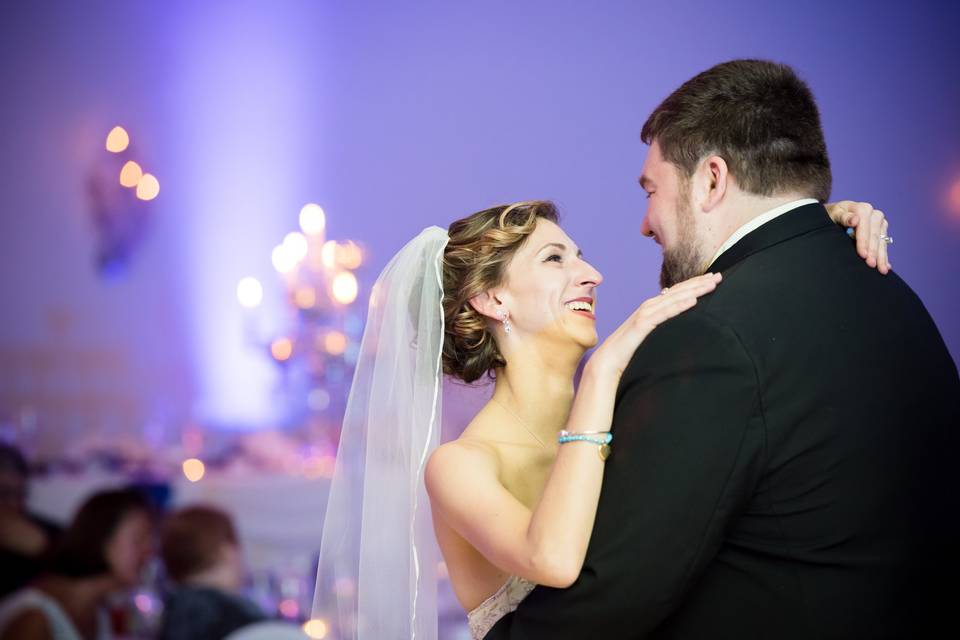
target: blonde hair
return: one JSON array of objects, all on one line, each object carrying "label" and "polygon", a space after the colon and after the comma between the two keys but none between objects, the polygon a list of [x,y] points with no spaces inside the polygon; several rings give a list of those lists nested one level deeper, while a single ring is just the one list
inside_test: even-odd
[{"label": "blonde hair", "polygon": [[448,229],[449,241],[443,255],[443,306],[445,325],[442,359],[444,373],[470,383],[487,374],[492,377],[494,370],[506,364],[491,333],[487,330],[487,319],[473,308],[469,301],[474,297],[503,283],[507,266],[517,251],[533,232],[540,218],[557,223],[558,217],[556,207],[549,201],[527,201],[485,209],[453,222]]}]

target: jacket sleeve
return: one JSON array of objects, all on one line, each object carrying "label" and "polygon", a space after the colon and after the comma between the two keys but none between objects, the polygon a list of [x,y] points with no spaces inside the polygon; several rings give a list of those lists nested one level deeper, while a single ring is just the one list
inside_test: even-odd
[{"label": "jacket sleeve", "polygon": [[747,503],[756,484],[764,446],[764,424],[755,367],[736,333],[697,307],[657,328],[637,350],[621,381],[613,422],[613,452],[606,465],[598,513],[585,562],[579,579],[569,589],[536,588],[513,613],[498,622],[486,638],[523,640],[539,638],[640,637],[673,613],[720,547],[726,523]]}]

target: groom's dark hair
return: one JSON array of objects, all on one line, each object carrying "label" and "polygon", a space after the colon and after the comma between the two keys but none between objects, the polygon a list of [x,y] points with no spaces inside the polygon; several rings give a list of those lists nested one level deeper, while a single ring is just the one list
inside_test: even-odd
[{"label": "groom's dark hair", "polygon": [[642,129],[641,138],[647,145],[657,140],[664,158],[679,168],[683,178],[689,178],[702,158],[714,154],[723,157],[739,186],[749,193],[766,196],[790,192],[800,192],[825,202],[829,199],[832,183],[831,171],[817,105],[809,88],[788,65],[761,60],[736,60],[716,65],[690,79],[663,101],[648,118]]}]

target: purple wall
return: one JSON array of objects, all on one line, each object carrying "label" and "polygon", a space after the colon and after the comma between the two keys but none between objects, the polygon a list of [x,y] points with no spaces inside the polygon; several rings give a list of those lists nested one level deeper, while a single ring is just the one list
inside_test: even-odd
[{"label": "purple wall", "polygon": [[[59,361],[65,377],[56,389],[67,396],[101,388],[127,403],[138,420],[260,426],[284,421],[284,410],[271,401],[276,375],[262,356],[245,345],[233,288],[241,277],[254,274],[267,283],[264,323],[280,327],[286,320],[268,256],[308,200],[326,208],[329,237],[360,239],[370,251],[370,279],[402,244],[426,225],[441,224],[494,203],[533,198],[552,198],[563,208],[565,227],[606,277],[600,296],[600,333],[607,334],[645,297],[655,293],[660,258],[656,245],[638,234],[645,203],[636,181],[645,153],[638,134],[647,113],[680,82],[714,63],[736,57],[766,57],[790,63],[809,81],[821,106],[835,177],[834,197],[870,200],[892,219],[892,264],[925,301],[956,359],[960,356],[960,299],[952,277],[960,272],[960,202],[950,206],[947,195],[960,178],[960,42],[956,34],[960,5],[809,2],[779,8],[765,2],[485,3],[482,10],[462,3],[203,3],[31,3],[0,10],[2,100],[0,287],[5,315],[0,334],[1,353],[42,353],[59,340],[76,350],[116,351],[118,363],[83,381],[69,379],[70,361]],[[102,152],[102,137],[117,122],[131,129],[141,155],[162,181],[148,238],[123,279],[107,283],[94,274],[84,180]],[[4,399],[24,396],[22,373],[6,365],[0,377]],[[67,331],[51,329],[51,314],[73,318]]]}]

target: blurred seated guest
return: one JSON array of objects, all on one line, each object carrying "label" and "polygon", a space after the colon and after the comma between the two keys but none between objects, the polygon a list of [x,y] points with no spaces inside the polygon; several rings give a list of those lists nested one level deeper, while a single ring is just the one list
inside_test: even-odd
[{"label": "blurred seated guest", "polygon": [[248,625],[265,620],[266,616],[257,605],[241,595],[244,577],[244,565],[236,531],[230,517],[220,510],[205,506],[193,506],[175,512],[167,518],[162,529],[161,552],[168,575],[174,583],[174,588],[166,601],[159,636],[160,640],[220,640],[232,632]]},{"label": "blurred seated guest", "polygon": [[148,499],[138,491],[127,489],[100,492],[94,495],[83,504],[73,520],[57,542],[45,571],[29,585],[0,602],[0,640],[104,640],[112,637],[105,606],[109,596],[135,586],[152,552],[152,511]]},{"label": "blurred seated guest", "polygon": [[24,586],[37,575],[42,567],[42,557],[60,530],[55,524],[26,510],[29,476],[29,470],[26,460],[19,450],[7,444],[0,444],[0,568],[0,599]]}]

